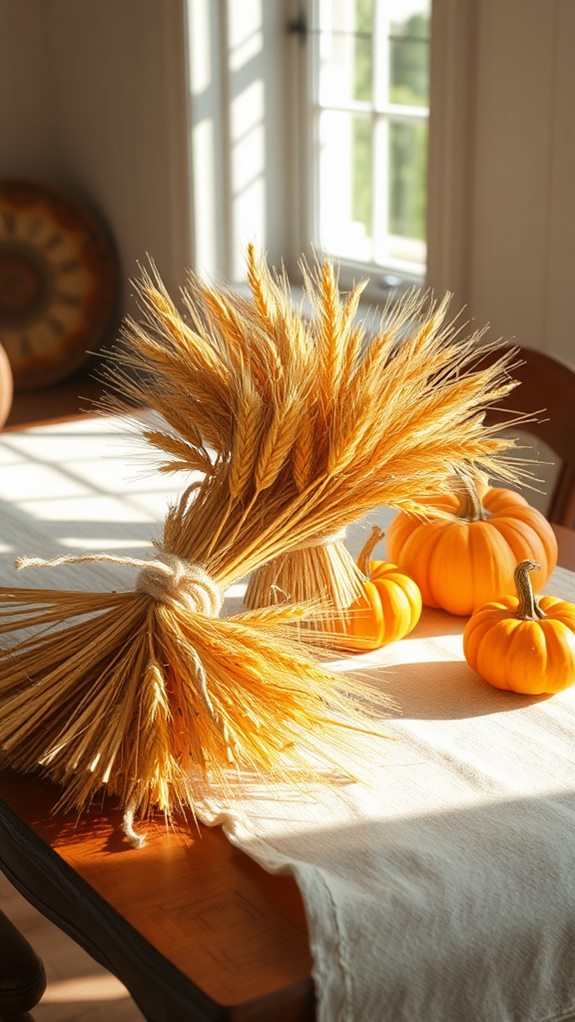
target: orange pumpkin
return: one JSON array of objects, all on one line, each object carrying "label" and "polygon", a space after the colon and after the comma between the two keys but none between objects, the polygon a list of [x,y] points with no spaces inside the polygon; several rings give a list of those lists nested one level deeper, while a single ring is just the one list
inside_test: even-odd
[{"label": "orange pumpkin", "polygon": [[498,688],[533,695],[556,693],[575,683],[575,605],[551,596],[535,599],[528,572],[539,569],[539,564],[530,560],[525,560],[516,567],[515,574],[517,596],[505,596],[495,602],[489,603],[472,616],[466,626],[463,639],[465,657],[471,668],[492,685]]},{"label": "orange pumpkin", "polygon": [[557,542],[551,527],[542,514],[530,506],[522,496],[507,489],[489,487],[480,500],[474,486],[468,478],[462,478],[459,492],[447,494],[438,499],[436,506],[443,511],[458,515],[457,521],[441,518],[423,521],[403,513],[396,516],[387,533],[387,544],[390,557],[417,582],[425,605],[443,609],[455,615],[468,615],[486,603],[513,589],[514,570],[517,563],[525,559],[534,559],[542,566],[535,574],[533,582],[536,590],[541,590],[554,569],[557,559]]},{"label": "orange pumpkin", "polygon": [[385,533],[375,525],[357,560],[358,567],[365,574],[364,593],[349,609],[345,616],[335,622],[336,631],[343,636],[337,643],[349,649],[362,651],[373,650],[405,636],[414,628],[420,618],[422,607],[421,595],[415,582],[392,563],[370,560],[371,553]]}]

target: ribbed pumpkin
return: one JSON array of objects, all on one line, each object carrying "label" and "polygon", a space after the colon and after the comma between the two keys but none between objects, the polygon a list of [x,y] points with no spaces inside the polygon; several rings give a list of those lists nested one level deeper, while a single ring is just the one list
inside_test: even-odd
[{"label": "ribbed pumpkin", "polygon": [[363,596],[352,604],[345,618],[338,618],[334,623],[335,631],[343,637],[337,640],[337,644],[351,650],[366,651],[375,649],[404,637],[414,628],[420,618],[422,607],[421,595],[415,582],[393,563],[371,560],[371,555],[376,545],[383,537],[383,531],[374,525],[371,534],[358,557],[357,564],[366,577]]},{"label": "ribbed pumpkin", "polygon": [[530,506],[521,495],[507,489],[488,488],[480,500],[472,482],[464,477],[458,491],[438,497],[437,508],[459,515],[456,521],[441,518],[424,521],[402,514],[397,515],[386,534],[389,557],[416,581],[420,589],[424,605],[443,609],[455,615],[467,615],[504,593],[512,592],[515,566],[524,559],[532,559],[541,564],[533,579],[535,591],[541,591],[557,562],[557,542],[551,527],[542,514]]},{"label": "ribbed pumpkin", "polygon": [[517,596],[506,596],[485,606],[472,616],[466,626],[463,639],[465,657],[471,668],[490,684],[498,688],[531,695],[556,693],[575,683],[575,605],[552,596],[535,598],[528,573],[539,569],[539,564],[530,560],[523,560],[514,571]]}]

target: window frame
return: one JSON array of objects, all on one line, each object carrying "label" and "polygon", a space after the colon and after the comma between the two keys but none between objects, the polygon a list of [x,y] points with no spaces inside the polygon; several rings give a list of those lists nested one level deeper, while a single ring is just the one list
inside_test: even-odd
[{"label": "window frame", "polygon": [[[370,280],[365,294],[367,301],[380,304],[393,290],[425,285],[441,290],[448,287],[463,294],[469,269],[466,263],[466,236],[471,183],[469,171],[474,109],[472,60],[476,31],[476,14],[472,0],[431,0],[430,101],[428,127],[427,216],[426,220],[427,264],[425,273],[414,273],[391,265],[386,267],[354,260],[337,259],[340,269],[340,285],[345,289],[361,278]],[[307,32],[312,22],[312,6],[317,0],[286,0],[286,23],[289,41],[286,68],[286,94],[290,99],[288,126],[291,143],[290,178],[296,183],[291,200],[292,248],[287,263],[292,277],[298,277],[296,252],[310,259],[325,254],[313,243],[313,218],[317,215],[311,159],[313,148],[313,118],[309,116],[312,98],[312,61]]]}]

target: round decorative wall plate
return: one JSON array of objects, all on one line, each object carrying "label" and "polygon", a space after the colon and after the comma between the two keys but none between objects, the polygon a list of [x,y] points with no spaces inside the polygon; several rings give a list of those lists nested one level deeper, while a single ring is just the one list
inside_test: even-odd
[{"label": "round decorative wall plate", "polygon": [[102,342],[115,322],[119,300],[119,270],[115,249],[108,231],[90,209],[51,189],[28,182],[0,180],[0,343],[4,346],[11,364],[16,389],[35,389],[62,379],[75,371]]}]

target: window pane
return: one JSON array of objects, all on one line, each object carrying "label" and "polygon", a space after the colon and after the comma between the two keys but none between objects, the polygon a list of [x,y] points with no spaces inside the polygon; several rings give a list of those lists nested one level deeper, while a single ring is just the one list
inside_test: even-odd
[{"label": "window pane", "polygon": [[372,40],[362,36],[347,34],[322,33],[320,39],[319,100],[322,105],[330,106],[346,105],[351,101],[371,101],[372,93]]},{"label": "window pane", "polygon": [[391,102],[400,104],[429,106],[429,18],[428,3],[422,0],[416,4],[421,10],[414,10],[407,16],[396,9],[395,16],[391,21],[390,44],[390,82],[389,86]]},{"label": "window pane", "polygon": [[372,169],[373,151],[372,122],[366,118],[352,117],[353,170],[352,201],[352,213],[354,222],[362,224],[368,237],[372,235],[373,196],[372,185]]},{"label": "window pane", "polygon": [[336,255],[362,261],[371,260],[373,251],[372,236],[372,204],[373,200],[372,171],[373,138],[371,118],[339,112],[325,111],[320,118],[319,219],[320,243],[323,248]]},{"label": "window pane", "polygon": [[321,0],[316,4],[312,5],[318,19],[312,23],[312,31],[340,32],[350,32],[371,33],[373,28],[373,21],[375,0]]},{"label": "window pane", "polygon": [[430,31],[431,0],[382,0],[388,13],[389,21],[391,27],[392,35],[407,35],[413,37],[424,37],[429,39]]},{"label": "window pane", "polygon": [[390,40],[390,99],[392,103],[423,106],[429,106],[429,51],[428,44],[417,41],[397,40]]},{"label": "window pane", "polygon": [[[425,239],[426,229],[426,180],[427,150],[427,121],[417,121],[410,123],[391,122],[389,131],[390,161],[389,196],[389,229],[390,235],[421,242]],[[404,252],[421,250],[421,245],[405,246],[396,241],[395,247]],[[390,238],[390,255],[394,246]],[[408,258],[396,254],[395,258]]]}]

